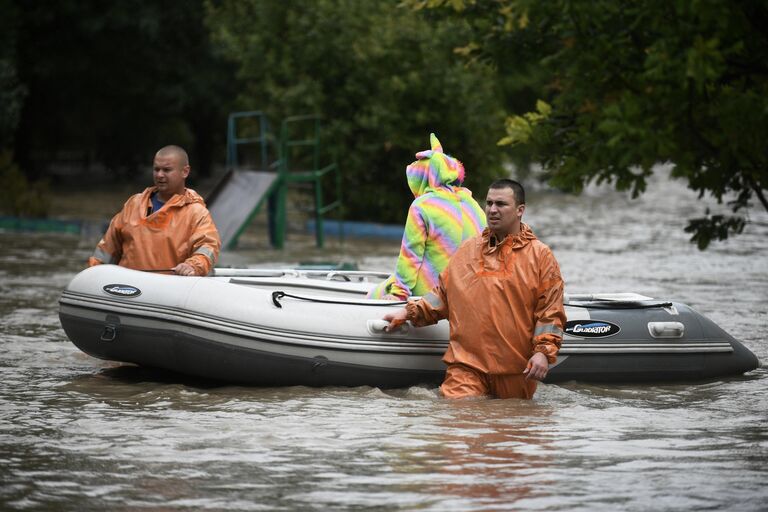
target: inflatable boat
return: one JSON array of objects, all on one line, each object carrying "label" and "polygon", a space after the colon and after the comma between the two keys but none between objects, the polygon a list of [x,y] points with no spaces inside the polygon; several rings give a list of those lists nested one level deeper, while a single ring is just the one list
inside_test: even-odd
[{"label": "inflatable boat", "polygon": [[[449,330],[446,320],[421,329],[406,325],[394,332],[385,332],[382,316],[403,304],[365,298],[367,291],[387,274],[352,271],[316,271],[253,269],[216,269],[214,275],[203,277],[184,277],[137,271],[111,265],[100,265],[85,270],[75,276],[60,297],[60,321],[69,339],[82,351],[97,358],[163,369],[200,378],[239,384],[265,386],[368,386],[394,388],[423,384],[436,385],[442,381],[445,367],[441,359],[447,345]],[[567,323],[561,351],[545,382],[579,381],[621,383],[692,381],[739,375],[759,367],[758,358],[742,344],[711,321],[684,304],[659,300],[633,293],[574,295],[566,296]]]}]

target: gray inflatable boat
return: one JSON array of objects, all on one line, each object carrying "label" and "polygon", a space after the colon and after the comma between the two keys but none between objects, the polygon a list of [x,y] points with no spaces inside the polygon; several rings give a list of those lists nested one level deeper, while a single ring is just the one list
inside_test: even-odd
[{"label": "gray inflatable boat", "polygon": [[[69,339],[84,352],[98,358],[173,371],[193,377],[231,383],[262,386],[372,386],[382,388],[398,388],[421,384],[436,385],[442,381],[445,367],[441,359],[448,343],[448,322],[422,328],[406,326],[391,334],[384,331],[383,315],[402,304],[364,298],[368,290],[387,274],[350,271],[316,271],[253,269],[218,269],[210,277],[183,277],[136,271],[112,265],[101,265],[84,270],[73,278],[60,298],[60,321]],[[707,380],[744,374],[760,366],[757,357],[735,338],[688,306],[629,293],[566,296],[567,321],[562,349],[545,382],[657,383]]]}]

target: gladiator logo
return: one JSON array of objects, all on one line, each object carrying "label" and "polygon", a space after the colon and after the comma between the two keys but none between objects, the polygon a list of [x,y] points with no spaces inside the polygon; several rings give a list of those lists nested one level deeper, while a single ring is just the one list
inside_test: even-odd
[{"label": "gladiator logo", "polygon": [[141,291],[137,288],[129,285],[119,284],[110,284],[104,286],[103,289],[106,293],[117,296],[122,297],[135,297],[141,294]]},{"label": "gladiator logo", "polygon": [[564,331],[568,334],[575,336],[586,338],[593,338],[608,337],[617,334],[620,330],[619,326],[609,322],[596,320],[576,320],[567,322]]}]

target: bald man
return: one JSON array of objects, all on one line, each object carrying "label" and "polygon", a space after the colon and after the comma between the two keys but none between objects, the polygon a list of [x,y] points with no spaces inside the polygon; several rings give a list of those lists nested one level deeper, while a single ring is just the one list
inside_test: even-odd
[{"label": "bald man", "polygon": [[201,196],[191,189],[186,188],[186,181],[191,169],[186,151],[180,147],[171,145],[162,148],[155,155],[153,165],[154,186],[146,188],[143,192],[130,197],[122,209],[111,221],[108,229],[88,262],[89,266],[105,263],[113,264],[144,271],[165,271],[184,276],[207,275],[215,264],[221,244],[217,230]]}]

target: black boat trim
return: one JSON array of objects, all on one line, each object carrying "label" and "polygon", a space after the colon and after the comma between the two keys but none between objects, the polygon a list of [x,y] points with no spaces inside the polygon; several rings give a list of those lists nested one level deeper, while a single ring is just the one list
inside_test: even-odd
[{"label": "black boat trim", "polygon": [[621,353],[623,354],[630,353],[729,353],[735,351],[729,341],[723,341],[721,342],[699,342],[665,343],[652,344],[648,343],[618,343],[614,344],[608,343],[591,343],[587,344],[573,343],[569,343],[560,348],[559,354],[565,355],[574,354],[599,353],[604,354]]},{"label": "black boat trim", "polygon": [[671,302],[657,302],[646,304],[636,301],[625,301],[605,299],[605,300],[593,299],[586,303],[581,304],[569,302],[564,304],[566,306],[578,308],[597,309],[605,309],[609,310],[614,309],[620,310],[627,309],[642,309],[669,308],[675,305]]}]

